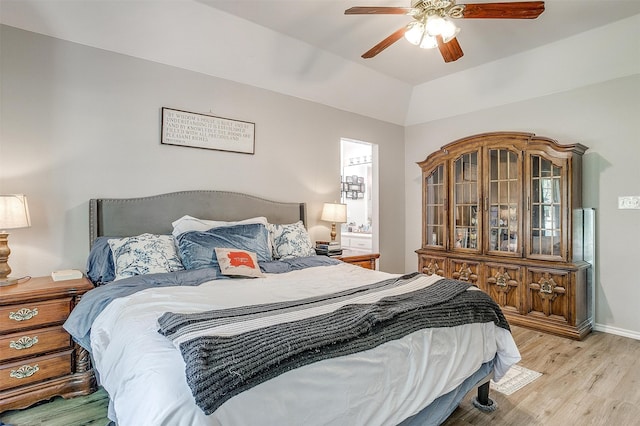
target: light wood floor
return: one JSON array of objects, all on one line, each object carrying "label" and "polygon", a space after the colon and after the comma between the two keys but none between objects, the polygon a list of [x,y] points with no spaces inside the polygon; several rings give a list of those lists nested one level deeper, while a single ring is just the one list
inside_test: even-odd
[{"label": "light wood floor", "polygon": [[576,425],[629,426],[640,425],[640,341],[599,332],[593,332],[582,341],[575,341],[513,326],[512,332],[522,356],[521,365],[544,374],[532,383],[508,396],[492,391],[489,396],[498,404],[498,409],[491,413],[483,413],[473,407],[470,402],[475,393],[469,394],[443,426],[525,425],[558,426]]},{"label": "light wood floor", "polygon": [[[490,396],[498,405],[498,409],[491,413],[483,413],[472,406],[471,399],[475,396],[475,392],[470,393],[443,426],[491,425],[518,426],[559,426],[576,425],[629,426],[640,425],[640,341],[604,333],[594,332],[584,340],[579,342],[514,326],[512,331],[523,358],[520,365],[544,374],[524,388],[508,396],[492,391]],[[89,396],[65,400],[58,398],[26,410],[6,412],[0,415],[0,421],[15,426],[76,426],[85,425],[106,426],[109,422],[106,416],[107,404],[105,391],[99,391]]]}]

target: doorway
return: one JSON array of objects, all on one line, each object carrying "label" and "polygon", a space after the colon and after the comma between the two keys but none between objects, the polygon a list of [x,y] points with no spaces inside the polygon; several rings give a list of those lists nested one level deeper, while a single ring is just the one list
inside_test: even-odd
[{"label": "doorway", "polygon": [[361,141],[342,138],[341,143],[341,202],[347,205],[347,222],[341,225],[341,244],[343,249],[364,253],[379,252],[378,229],[378,149],[377,145]]}]

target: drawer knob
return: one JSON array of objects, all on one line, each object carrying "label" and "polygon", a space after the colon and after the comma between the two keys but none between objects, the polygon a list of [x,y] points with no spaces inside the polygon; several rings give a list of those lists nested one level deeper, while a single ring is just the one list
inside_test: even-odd
[{"label": "drawer knob", "polygon": [[38,338],[39,337],[35,336],[31,338],[27,336],[24,336],[19,339],[15,341],[11,341],[9,345],[9,347],[13,349],[20,350],[31,348],[33,346],[38,343]]},{"label": "drawer knob", "polygon": [[34,308],[33,310],[27,308],[23,308],[15,312],[10,312],[9,314],[9,318],[16,321],[23,321],[28,320],[34,317],[38,314],[38,308]]},{"label": "drawer knob", "polygon": [[37,364],[33,366],[25,365],[16,370],[11,370],[10,375],[10,377],[18,379],[22,379],[27,378],[31,376],[40,370]]}]

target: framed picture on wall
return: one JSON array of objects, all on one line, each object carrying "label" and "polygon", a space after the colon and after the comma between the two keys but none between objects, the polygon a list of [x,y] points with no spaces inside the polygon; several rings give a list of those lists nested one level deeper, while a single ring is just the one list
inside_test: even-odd
[{"label": "framed picture on wall", "polygon": [[235,120],[204,114],[190,112],[163,107],[162,112],[161,144],[181,146],[249,154],[255,154],[255,124],[250,122]]}]

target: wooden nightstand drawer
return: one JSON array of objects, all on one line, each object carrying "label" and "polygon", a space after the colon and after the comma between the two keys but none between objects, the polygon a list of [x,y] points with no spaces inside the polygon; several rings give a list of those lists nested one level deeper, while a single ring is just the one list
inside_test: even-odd
[{"label": "wooden nightstand drawer", "polygon": [[72,349],[61,353],[37,357],[24,361],[6,365],[0,368],[0,391],[6,390],[71,374],[72,370]]},{"label": "wooden nightstand drawer", "polygon": [[9,410],[25,408],[35,403],[56,396],[70,397],[89,394],[97,389],[92,369],[88,352],[74,343],[63,327],[64,322],[85,293],[93,289],[93,285],[85,277],[78,279],[59,281],[53,281],[50,276],[32,278],[26,282],[10,286],[0,287],[0,413]]},{"label": "wooden nightstand drawer", "polygon": [[28,330],[0,337],[0,361],[3,362],[8,360],[26,356],[30,356],[54,351],[72,348],[71,336],[60,326],[34,330]]},{"label": "wooden nightstand drawer", "polygon": [[0,308],[0,333],[28,328],[32,328],[48,324],[61,323],[65,321],[71,311],[71,298],[64,298],[47,301],[43,301],[5,306]]}]

